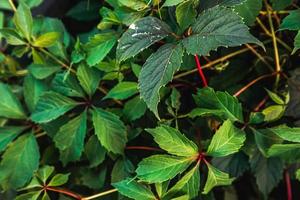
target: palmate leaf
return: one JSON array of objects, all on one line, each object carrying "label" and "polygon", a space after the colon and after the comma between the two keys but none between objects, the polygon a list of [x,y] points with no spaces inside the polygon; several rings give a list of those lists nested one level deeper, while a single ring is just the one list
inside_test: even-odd
[{"label": "palmate leaf", "polygon": [[58,32],[50,32],[43,34],[36,39],[33,44],[33,46],[40,47],[49,47],[53,45],[59,38],[60,37],[60,33]]},{"label": "palmate leaf", "polygon": [[138,83],[134,82],[124,81],[119,83],[111,89],[108,93],[104,98],[104,99],[108,99],[110,98],[114,99],[123,100],[128,98],[137,93],[138,93],[137,84]]},{"label": "palmate leaf", "polygon": [[27,128],[23,126],[3,126],[5,127],[0,127],[0,152],[4,150],[11,141],[12,141]]},{"label": "palmate leaf", "polygon": [[117,60],[123,61],[129,58],[134,56],[156,42],[168,36],[171,31],[170,27],[164,22],[154,17],[145,17],[130,25],[129,29],[123,34],[119,41],[117,49]]},{"label": "palmate leaf", "polygon": [[90,167],[95,167],[102,163],[105,159],[106,151],[102,145],[100,143],[96,135],[92,135],[87,142],[85,146],[85,154],[87,157],[90,163]]},{"label": "palmate leaf", "polygon": [[79,159],[82,153],[84,146],[84,141],[87,129],[87,114],[85,110],[82,114],[69,121],[69,122],[62,126],[56,134],[53,139],[57,148],[60,150],[60,159],[63,163],[65,165],[70,161],[75,161]]},{"label": "palmate leaf", "polygon": [[155,142],[163,149],[167,151],[168,153],[179,156],[192,157],[197,155],[198,153],[198,149],[197,145],[187,138],[181,133],[176,129],[173,128],[166,125],[162,125],[154,129],[146,129],[146,131],[150,133],[154,138]]},{"label": "palmate leaf", "polygon": [[282,159],[292,163],[296,161],[297,160],[299,160],[300,156],[300,144],[273,144],[270,149],[269,148],[267,153],[269,157],[278,157],[282,158]]},{"label": "palmate leaf", "polygon": [[242,44],[249,43],[253,43],[262,46],[264,45],[249,33],[248,28],[243,22],[241,17],[236,14],[232,9],[223,7],[216,6],[205,11],[200,14],[192,26],[192,35],[182,40],[184,46],[189,54],[208,55],[211,50],[215,50],[219,47],[223,46],[228,47],[240,46]]},{"label": "palmate leaf", "polygon": [[144,159],[138,164],[138,168],[136,170],[137,176],[140,180],[145,181],[151,183],[160,183],[173,178],[178,174],[179,174],[186,170],[188,167],[194,160],[193,158],[186,157],[182,157],[167,155],[155,155]]},{"label": "palmate leaf", "polygon": [[230,120],[226,120],[222,125],[217,131],[213,137],[209,146],[206,153],[210,156],[217,157],[221,157],[229,155],[239,151],[239,150],[242,146],[246,138],[245,133],[241,130],[235,127]]},{"label": "palmate leaf", "polygon": [[21,187],[30,180],[34,172],[38,168],[40,155],[37,142],[33,134],[29,133],[19,137],[17,140],[13,142],[11,146],[6,150],[2,157],[2,160],[0,164],[0,182],[4,189],[12,188],[16,189]]},{"label": "palmate leaf", "polygon": [[127,141],[126,128],[122,121],[120,120],[118,116],[110,112],[104,110],[100,108],[97,108],[92,110],[92,116],[93,124],[95,129],[95,133],[97,136],[100,142],[107,150],[116,154],[123,154],[125,146]]},{"label": "palmate leaf", "polygon": [[157,199],[153,193],[151,192],[150,188],[147,187],[129,178],[124,180],[113,184],[114,187],[123,195],[128,197],[132,199],[139,200],[143,199],[144,200],[155,200]]},{"label": "palmate leaf", "polygon": [[20,2],[14,17],[14,22],[18,30],[23,34],[25,38],[29,41],[31,40],[32,30],[33,25],[33,21],[30,9],[24,2]]},{"label": "palmate leaf", "polygon": [[157,110],[157,106],[160,100],[159,92],[161,87],[165,86],[168,82],[172,80],[174,74],[180,67],[182,60],[183,53],[183,49],[181,45],[166,44],[160,48],[146,60],[146,62],[143,67],[139,76],[139,84],[140,94],[150,110],[154,112],[155,116],[159,118],[158,112]]},{"label": "palmate leaf", "polygon": [[194,111],[192,116],[197,116],[197,111],[201,117],[203,114],[208,115],[208,114],[212,115],[217,116],[224,120],[229,119],[232,121],[238,121],[243,122],[243,118],[242,107],[240,103],[238,102],[237,98],[232,96],[226,92],[222,92],[218,91],[216,92],[211,88],[208,87],[198,90],[196,97],[195,95],[194,97],[197,104],[200,108],[196,108],[196,112]]},{"label": "palmate leaf", "polygon": [[300,142],[300,128],[295,127],[293,128],[288,127],[288,126],[283,125],[281,126],[271,128],[267,129],[281,138],[288,141],[293,142]]},{"label": "palmate leaf", "polygon": [[73,100],[58,93],[52,92],[53,91],[49,92],[46,92],[40,97],[38,102],[37,103],[35,111],[32,113],[31,118],[34,122],[40,123],[44,123],[49,122],[57,118],[70,110],[75,107],[78,103]]},{"label": "palmate leaf", "polygon": [[1,98],[0,105],[0,117],[3,117],[15,119],[25,119],[26,117],[26,115],[20,102],[17,98],[13,93],[9,87],[9,86],[3,83],[0,83],[0,100]]},{"label": "palmate leaf", "polygon": [[208,194],[215,186],[219,186],[230,185],[234,179],[235,178],[230,178],[228,174],[221,171],[217,169],[208,163],[206,163],[208,168],[208,175],[207,180],[202,193],[204,194]]}]

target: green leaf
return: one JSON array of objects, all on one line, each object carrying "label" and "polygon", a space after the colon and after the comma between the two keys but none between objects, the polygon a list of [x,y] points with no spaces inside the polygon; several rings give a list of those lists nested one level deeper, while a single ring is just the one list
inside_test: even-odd
[{"label": "green leaf", "polygon": [[53,90],[67,96],[74,97],[83,97],[85,96],[84,92],[81,87],[75,75],[71,74],[69,74],[66,72],[64,73],[57,73],[55,77],[52,81],[52,83],[51,85]]},{"label": "green leaf", "polygon": [[203,9],[207,9],[218,5],[221,6],[228,7],[232,7],[236,5],[238,5],[244,2],[246,0],[208,0],[210,1],[205,1],[201,2],[201,6]]},{"label": "green leaf", "polygon": [[123,61],[138,54],[140,52],[147,48],[151,45],[160,40],[168,36],[171,31],[170,27],[164,22],[154,17],[146,17],[137,21],[130,25],[129,29],[123,34],[119,41],[117,49],[117,60]]},{"label": "green leaf", "polygon": [[36,105],[39,98],[48,88],[46,84],[39,80],[34,78],[32,75],[29,74],[25,77],[23,86],[24,90],[24,97],[26,104],[28,108],[31,112],[34,111]]},{"label": "green leaf", "polygon": [[198,149],[197,145],[190,140],[181,133],[176,129],[173,128],[166,125],[162,125],[153,129],[146,129],[146,131],[150,133],[154,138],[155,142],[163,149],[167,151],[168,153],[179,156],[191,157],[199,155],[198,154]]},{"label": "green leaf", "polygon": [[130,8],[134,10],[139,11],[146,9],[148,6],[146,2],[142,0],[118,0],[118,3],[122,6],[124,6]]},{"label": "green leaf", "polygon": [[33,191],[31,192],[30,192],[23,194],[17,196],[15,200],[37,200],[40,195],[42,192],[43,191]]},{"label": "green leaf", "polygon": [[293,0],[270,0],[270,1],[272,4],[272,8],[275,10],[283,10],[287,7],[292,4]]},{"label": "green leaf", "polygon": [[137,84],[138,83],[134,82],[124,81],[119,83],[112,88],[104,98],[105,99],[110,99],[108,98],[114,99],[123,100],[128,98],[138,93]]},{"label": "green leaf", "polygon": [[239,151],[239,150],[243,145],[244,142],[246,138],[245,133],[241,130],[235,127],[230,120],[226,120],[220,128],[216,131],[207,150],[207,155],[217,157],[221,157],[229,155]]},{"label": "green leaf", "polygon": [[293,142],[300,142],[300,128],[295,127],[293,128],[287,127],[289,126],[282,125],[277,127],[267,129],[281,138],[288,141]]},{"label": "green leaf", "polygon": [[280,26],[280,30],[300,30],[300,20],[299,22],[300,14],[300,9],[296,10],[290,11],[288,16],[284,18]]},{"label": "green leaf", "polygon": [[135,168],[131,161],[125,157],[121,158],[119,158],[115,163],[112,170],[111,175],[111,182],[113,183],[121,181],[128,177],[132,177],[132,176],[134,173]]},{"label": "green leaf", "polygon": [[296,172],[296,177],[299,182],[300,180],[300,170],[299,168]]},{"label": "green leaf", "polygon": [[267,89],[266,90],[270,98],[276,103],[281,105],[285,104],[284,100],[277,94]]},{"label": "green leaf", "polygon": [[147,59],[141,71],[139,78],[139,83],[140,95],[144,100],[150,110],[153,111],[157,118],[159,118],[157,106],[160,100],[159,92],[161,87],[165,86],[166,84],[172,80],[174,74],[180,67],[182,62],[183,50],[182,46],[180,45],[175,46],[171,44],[166,44],[158,49],[158,50]]},{"label": "green leaf", "polygon": [[64,164],[65,165],[70,161],[75,161],[79,159],[81,155],[84,148],[84,141],[87,130],[87,114],[85,110],[82,114],[76,117],[61,127],[54,137],[54,141],[56,146],[60,151],[60,159]]},{"label": "green leaf", "polygon": [[99,140],[98,140],[96,135],[92,135],[89,139],[87,143],[86,144],[85,149],[85,153],[90,163],[90,167],[95,167],[102,163],[105,159],[106,151],[102,145],[100,144]]},{"label": "green leaf", "polygon": [[129,121],[133,121],[140,118],[141,117],[145,114],[147,107],[147,106],[143,100],[138,96],[136,97],[135,97],[126,102],[124,107],[123,112],[126,117]]},{"label": "green leaf", "polygon": [[219,47],[223,46],[228,47],[240,46],[241,44],[252,43],[262,46],[264,45],[249,33],[248,28],[243,22],[240,16],[237,15],[232,9],[223,7],[217,6],[201,13],[198,17],[196,21],[192,26],[192,35],[182,40],[183,43],[186,49],[189,54],[208,55],[211,50],[215,50]]},{"label": "green leaf", "polygon": [[45,166],[44,166],[38,170],[37,175],[38,178],[42,180],[41,181],[45,184],[50,176],[51,176],[55,169],[53,166],[49,166],[47,165]]},{"label": "green leaf", "polygon": [[263,110],[262,111],[262,112],[264,116],[264,121],[269,122],[275,121],[280,119],[284,114],[285,110],[285,106],[281,105],[273,105],[268,107]]},{"label": "green leaf", "polygon": [[254,25],[256,18],[261,10],[263,5],[263,1],[259,0],[247,0],[240,5],[235,6],[234,9],[243,19],[245,23],[249,26]]},{"label": "green leaf", "polygon": [[196,97],[195,95],[195,100],[198,105],[201,109],[207,109],[205,113],[208,113],[210,109],[210,114],[213,115],[217,116],[224,120],[229,119],[232,121],[236,121],[243,122],[243,118],[242,107],[237,98],[232,96],[226,92],[222,92],[218,91],[216,92],[211,88],[208,87],[198,90]]},{"label": "green leaf", "polygon": [[31,39],[33,23],[33,21],[30,9],[25,3],[21,2],[20,3],[14,16],[14,22],[17,28],[25,37],[29,42]]},{"label": "green leaf", "polygon": [[89,96],[91,96],[94,94],[98,87],[100,81],[102,77],[102,73],[98,70],[95,68],[91,68],[84,64],[80,64],[77,70],[77,77],[82,87]]},{"label": "green leaf", "polygon": [[186,170],[190,164],[194,161],[193,158],[182,157],[166,155],[155,155],[144,159],[138,164],[138,168],[136,169],[137,177],[142,180],[151,183],[160,183],[173,178],[178,174],[179,174]]},{"label": "green leaf", "polygon": [[179,197],[173,198],[170,200],[190,200],[190,197],[188,195],[184,195]]},{"label": "green leaf", "polygon": [[230,178],[228,174],[221,171],[214,167],[208,163],[206,163],[206,164],[208,168],[208,175],[206,183],[203,190],[202,194],[207,194],[216,186],[220,186],[231,185],[234,179],[235,178]]},{"label": "green leaf", "polygon": [[12,141],[20,134],[24,131],[26,127],[20,126],[2,126],[4,127],[0,127],[0,152],[6,149],[6,148],[11,141]]},{"label": "green leaf", "polygon": [[67,183],[70,174],[69,173],[67,174],[56,174],[50,181],[47,186],[54,187],[60,186],[66,183]]},{"label": "green leaf", "polygon": [[44,34],[43,34],[36,39],[33,43],[33,46],[38,47],[49,47],[55,44],[55,43],[59,38],[60,37],[60,33],[58,32],[49,32]]},{"label": "green leaf", "polygon": [[4,117],[14,119],[25,119],[26,117],[26,115],[19,100],[17,98],[13,93],[9,87],[9,86],[5,84],[0,82],[0,100],[1,98],[0,105],[0,117]]},{"label": "green leaf", "polygon": [[292,163],[299,159],[300,157],[300,144],[275,144],[271,146],[271,147],[268,151],[268,156],[271,157],[279,157],[291,163]]},{"label": "green leaf", "polygon": [[294,48],[292,54],[295,54],[297,50],[298,51],[300,48],[300,32],[299,30],[294,40]]},{"label": "green leaf", "polygon": [[278,143],[282,143],[282,139],[280,138],[275,134],[271,131],[267,129],[257,129],[251,128],[252,132],[253,131],[255,138],[255,142],[258,148],[265,157],[267,157],[267,152],[270,147],[274,144]]},{"label": "green leaf", "polygon": [[256,151],[250,161],[250,162],[252,170],[253,171],[256,178],[256,182],[260,191],[262,192],[265,198],[267,197],[269,193],[273,190],[273,188],[277,186],[282,177],[283,168],[284,166],[282,161],[278,158],[266,158],[261,154],[257,152]]},{"label": "green leaf", "polygon": [[128,197],[132,199],[139,200],[143,199],[144,200],[155,200],[157,199],[153,193],[151,192],[150,188],[147,187],[133,180],[128,178],[120,182],[114,183],[113,186],[123,195]]},{"label": "green leaf", "polygon": [[195,198],[198,195],[200,187],[200,181],[199,164],[195,164],[197,165],[194,167],[188,172],[163,196],[165,197],[169,197],[165,199],[167,199],[174,196],[174,195],[183,191],[187,192],[187,193],[191,199]]},{"label": "green leaf", "polygon": [[176,7],[176,18],[179,25],[182,31],[183,30],[184,30],[190,26],[196,19],[197,13],[195,7],[195,2],[190,0],[191,1],[185,1],[180,4]]},{"label": "green leaf", "polygon": [[25,45],[26,43],[22,38],[14,29],[8,28],[2,28],[4,29],[0,29],[0,34],[5,38],[7,43],[13,45]]},{"label": "green leaf", "polygon": [[31,64],[28,68],[29,72],[37,79],[44,79],[50,76],[61,69],[61,67],[59,66],[43,64]]},{"label": "green leaf", "polygon": [[177,5],[183,2],[184,1],[186,0],[166,0],[162,7],[166,7],[173,6]]},{"label": "green leaf", "polygon": [[12,188],[16,189],[21,187],[28,182],[31,178],[35,170],[37,170],[39,165],[39,161],[40,155],[38,145],[35,138],[33,134],[26,134],[21,136],[15,141],[9,147],[2,156],[2,160],[0,164],[0,172],[1,170],[0,178],[0,182],[5,189]]},{"label": "green leaf", "polygon": [[86,60],[89,66],[93,66],[97,64],[103,60],[111,50],[114,46],[117,41],[117,38],[115,33],[100,33],[102,34],[97,34],[93,36],[87,44],[87,58]]},{"label": "green leaf", "polygon": [[107,150],[116,154],[123,154],[125,146],[127,141],[126,128],[122,121],[120,120],[118,116],[110,112],[104,110],[100,108],[97,108],[92,110],[92,118],[95,130],[95,134],[96,134],[100,142]]},{"label": "green leaf", "polygon": [[40,123],[44,123],[49,122],[55,119],[64,114],[75,107],[77,104],[75,101],[58,93],[54,92],[50,91],[52,92],[45,92],[39,99],[37,103],[35,111],[32,113],[31,118],[34,122]]}]

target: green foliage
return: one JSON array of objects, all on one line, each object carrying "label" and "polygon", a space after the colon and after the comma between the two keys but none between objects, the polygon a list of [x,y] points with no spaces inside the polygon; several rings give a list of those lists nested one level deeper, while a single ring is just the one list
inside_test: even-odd
[{"label": "green foliage", "polygon": [[[291,0],[113,0],[98,1],[92,0],[60,1],[51,5],[41,0],[0,0],[0,199],[35,200],[68,199],[121,199],[176,200],[211,199],[242,199],[246,196],[250,199],[277,199],[280,192],[293,192],[294,199],[299,199],[296,193],[296,181],[300,181],[300,131],[299,127],[300,97],[300,83],[299,60],[300,38],[299,3]],[[70,8],[61,12],[60,8]],[[285,186],[290,180],[292,184]]]}]

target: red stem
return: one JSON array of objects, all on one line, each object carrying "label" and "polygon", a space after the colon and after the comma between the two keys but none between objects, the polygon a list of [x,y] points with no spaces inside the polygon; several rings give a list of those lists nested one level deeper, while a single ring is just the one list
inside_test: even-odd
[{"label": "red stem", "polygon": [[198,70],[199,73],[203,83],[204,88],[205,87],[209,86],[208,85],[207,81],[202,69],[198,55],[196,55],[198,54],[194,55],[195,60]]},{"label": "red stem", "polygon": [[161,149],[153,147],[139,146],[129,146],[125,147],[125,149],[130,150],[142,150],[157,151],[163,151]]},{"label": "red stem", "polygon": [[63,189],[56,188],[50,187],[45,187],[45,190],[51,191],[67,195],[68,196],[78,200],[81,200],[82,198],[81,196],[71,191],[70,191]]},{"label": "red stem", "polygon": [[289,173],[286,169],[285,173],[285,177],[287,192],[287,200],[292,200],[292,189],[291,182],[289,174]]}]

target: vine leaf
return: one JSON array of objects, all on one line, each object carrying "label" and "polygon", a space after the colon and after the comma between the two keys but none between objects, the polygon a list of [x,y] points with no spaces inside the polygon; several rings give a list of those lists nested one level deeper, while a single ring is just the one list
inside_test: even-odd
[{"label": "vine leaf", "polygon": [[267,129],[269,130],[273,133],[277,135],[281,138],[288,141],[293,142],[300,142],[300,128],[294,127],[296,128],[291,128],[287,126],[283,125],[281,126],[271,128]]},{"label": "vine leaf", "polygon": [[57,148],[60,150],[60,159],[63,163],[65,165],[70,161],[75,161],[79,159],[82,153],[84,146],[84,141],[87,129],[87,114],[85,110],[82,114],[69,121],[69,122],[62,126],[56,134],[53,139]]},{"label": "vine leaf", "polygon": [[217,157],[223,157],[234,153],[239,151],[239,150],[242,146],[246,138],[245,133],[241,130],[235,127],[230,120],[226,120],[222,125],[216,132],[213,137],[209,146],[206,153],[210,156]]},{"label": "vine leaf", "polygon": [[1,98],[0,105],[0,117],[5,117],[13,119],[25,119],[26,117],[26,115],[20,102],[17,98],[13,93],[9,87],[9,86],[3,83],[0,83],[0,100]]},{"label": "vine leaf", "polygon": [[272,4],[272,8],[275,10],[283,10],[287,7],[292,4],[293,0],[270,0],[270,1]]},{"label": "vine leaf", "polygon": [[280,26],[280,30],[300,30],[300,24],[299,20],[300,16],[300,11],[299,9],[297,10],[290,11],[288,16],[283,19],[283,21]]},{"label": "vine leaf", "polygon": [[0,152],[4,150],[11,141],[12,141],[27,128],[23,126],[2,126],[4,127],[0,127]]},{"label": "vine leaf", "polygon": [[197,145],[187,138],[181,133],[176,129],[173,128],[166,125],[162,125],[154,129],[146,129],[146,131],[150,133],[154,138],[155,142],[163,149],[167,151],[168,153],[179,156],[192,157],[197,155],[198,153],[198,149]]},{"label": "vine leaf", "polygon": [[206,163],[208,168],[208,177],[202,193],[204,194],[208,194],[215,186],[219,186],[230,185],[234,179],[235,178],[229,178],[229,176],[228,174],[221,171],[214,167],[208,163]]},{"label": "vine leaf", "polygon": [[153,54],[147,59],[143,67],[139,76],[139,83],[140,95],[144,100],[150,110],[153,111],[157,118],[159,118],[157,107],[160,100],[159,92],[161,87],[165,86],[168,82],[172,80],[174,74],[180,67],[182,60],[183,53],[183,49],[181,45],[166,44],[161,47]]},{"label": "vine leaf", "polygon": [[73,100],[58,93],[50,91],[51,92],[46,92],[40,97],[38,101],[34,112],[32,113],[31,118],[34,122],[40,123],[44,123],[49,122],[57,118],[72,109],[77,105],[77,102]]},{"label": "vine leaf", "polygon": [[138,83],[134,82],[124,81],[119,83],[111,89],[108,93],[104,98],[104,99],[108,99],[110,98],[114,99],[123,100],[128,98],[138,93],[137,84]]},{"label": "vine leaf", "polygon": [[299,150],[300,148],[300,144],[273,144],[269,150],[268,148],[268,153],[267,151],[269,157],[280,157],[281,159],[291,163],[294,161],[299,159],[300,158],[300,154]]},{"label": "vine leaf", "polygon": [[107,150],[116,154],[123,154],[125,146],[127,141],[126,128],[122,121],[120,120],[118,116],[110,112],[104,110],[100,108],[96,108],[92,110],[92,116],[93,124],[95,129],[95,133],[97,136],[100,142]]},{"label": "vine leaf", "polygon": [[37,47],[49,47],[55,44],[55,43],[59,38],[60,37],[60,33],[58,32],[49,32],[47,33],[46,33],[40,36],[34,41],[33,45]]},{"label": "vine leaf", "polygon": [[138,164],[138,168],[136,169],[137,177],[142,180],[151,183],[160,183],[173,178],[178,174],[179,174],[186,170],[190,164],[194,161],[192,158],[182,157],[167,155],[155,155],[144,159]]},{"label": "vine leaf", "polygon": [[263,1],[257,0],[247,0],[240,5],[235,6],[234,9],[243,19],[246,24],[250,26],[253,25],[255,21],[257,16],[258,16],[260,11],[261,11],[263,5]]},{"label": "vine leaf", "polygon": [[147,187],[131,179],[128,178],[124,180],[113,184],[112,184],[121,194],[130,198],[137,200],[145,199],[146,200],[155,200],[157,199],[153,193],[151,192],[150,188]]},{"label": "vine leaf", "polygon": [[17,140],[13,142],[5,152],[2,157],[3,158],[0,164],[0,181],[4,189],[12,188],[16,189],[21,187],[28,182],[31,178],[35,170],[37,170],[39,165],[39,161],[40,155],[38,145],[36,140],[33,134],[29,133],[19,137]]},{"label": "vine leaf", "polygon": [[90,162],[90,167],[95,167],[102,163],[105,159],[106,151],[102,145],[100,144],[99,140],[98,140],[96,135],[92,135],[87,142],[85,146],[85,154]]},{"label": "vine leaf", "polygon": [[33,21],[30,9],[25,3],[21,2],[18,7],[13,19],[15,24],[17,28],[25,37],[29,42],[31,39],[33,25]]},{"label": "vine leaf", "polygon": [[[199,113],[199,116],[203,115],[203,113],[206,115],[212,115],[217,116],[224,120],[229,119],[232,121],[236,121],[243,122],[243,118],[242,107],[240,103],[238,102],[237,98],[232,96],[226,92],[221,92],[219,91],[215,92],[214,89],[210,88],[211,87],[208,87],[198,90],[197,94],[194,98],[197,104],[200,108],[196,108]],[[192,116],[197,116],[197,112],[196,114],[195,110]]]},{"label": "vine leaf", "polygon": [[127,59],[136,55],[156,42],[161,40],[167,36],[168,36],[171,31],[170,27],[164,22],[154,17],[145,17],[130,25],[128,30],[123,34],[119,41],[117,48],[117,58],[119,61],[123,61]]},{"label": "vine leaf", "polygon": [[249,33],[249,29],[243,22],[241,17],[235,13],[232,9],[224,7],[215,6],[201,13],[196,20],[196,21],[192,26],[192,35],[182,40],[183,44],[189,54],[208,55],[211,50],[215,50],[219,47],[223,46],[228,47],[240,46],[242,44],[249,43],[253,43],[259,45],[263,47],[262,43]]}]

